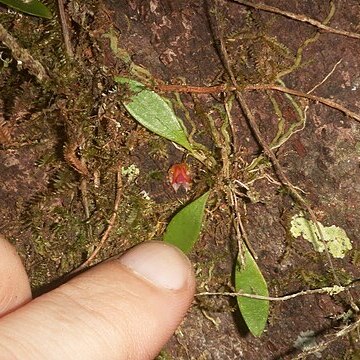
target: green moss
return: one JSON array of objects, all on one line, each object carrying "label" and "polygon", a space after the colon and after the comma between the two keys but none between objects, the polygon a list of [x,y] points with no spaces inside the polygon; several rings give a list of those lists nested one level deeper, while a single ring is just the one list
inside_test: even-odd
[{"label": "green moss", "polygon": [[[35,154],[36,171],[44,180],[43,186],[28,202],[19,205],[22,223],[26,231],[22,247],[27,259],[27,266],[33,287],[37,288],[72,270],[85,261],[95,249],[109,224],[109,220],[113,214],[117,188],[116,175],[119,164],[128,164],[135,145],[127,145],[130,137],[137,145],[140,138],[143,145],[148,140],[135,130],[132,134],[133,123],[118,106],[119,96],[110,92],[113,88],[113,76],[101,61],[104,54],[97,53],[106,41],[89,35],[92,28],[106,27],[101,21],[101,11],[95,18],[96,8],[92,6],[99,3],[91,1],[79,5],[78,10],[69,3],[69,17],[78,24],[77,41],[73,43],[77,61],[72,61],[66,56],[59,22],[55,19],[45,22],[25,16],[19,22],[11,15],[4,14],[4,24],[18,40],[20,46],[26,47],[49,71],[51,81],[39,85],[25,70],[17,69],[15,60],[0,69],[2,76],[0,80],[0,99],[4,100],[7,118],[16,118],[16,111],[26,109],[25,115],[18,116],[24,129],[21,141],[32,148]],[[122,178],[121,197],[116,220],[109,237],[95,261],[100,261],[121,252],[140,241],[144,241],[156,236],[161,212],[168,216],[167,206],[158,209],[156,204],[145,198],[135,181],[140,170],[134,165],[122,166]],[[82,163],[90,173],[85,177],[76,166],[76,162]],[[122,58],[115,67],[118,73],[126,68]],[[161,141],[160,146],[166,150],[166,145]]]},{"label": "green moss", "polygon": [[164,350],[160,352],[160,353],[156,358],[156,360],[171,360],[175,359],[166,351]]},{"label": "green moss", "polygon": [[163,181],[164,179],[164,173],[160,170],[153,170],[148,173],[148,177],[152,180],[159,181]]}]

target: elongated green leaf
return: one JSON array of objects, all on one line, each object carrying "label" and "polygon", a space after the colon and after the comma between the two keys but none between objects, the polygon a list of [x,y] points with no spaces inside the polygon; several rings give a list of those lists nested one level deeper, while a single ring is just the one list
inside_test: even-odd
[{"label": "elongated green leaf", "polygon": [[153,91],[148,89],[142,84],[136,81],[122,77],[116,77],[115,81],[121,84],[126,84],[131,92],[128,99],[124,100],[123,103],[128,112],[142,125],[151,131],[163,137],[180,145],[190,151],[194,150],[189,142],[181,120],[176,116],[173,110],[166,100]]},{"label": "elongated green leaf", "polygon": [[168,225],[164,237],[164,241],[172,244],[178,247],[185,253],[189,253],[198,239],[200,234],[201,228],[206,202],[210,193],[207,192],[189,204],[177,213],[172,219]]},{"label": "elongated green leaf", "polygon": [[[268,296],[268,292],[267,285],[263,276],[255,261],[249,251],[245,248],[244,257],[244,264],[240,266],[239,262],[237,262],[235,272],[235,283],[236,291],[249,294],[254,294],[264,296]],[[240,311],[251,333],[255,336],[260,336],[265,328],[269,312],[269,301],[239,296],[238,295],[237,300]]]},{"label": "elongated green leaf", "polygon": [[24,1],[26,0],[0,0],[0,3],[2,3],[17,10],[21,11],[28,14],[49,19],[49,18],[53,17],[49,9],[43,4],[40,1],[36,0]]}]

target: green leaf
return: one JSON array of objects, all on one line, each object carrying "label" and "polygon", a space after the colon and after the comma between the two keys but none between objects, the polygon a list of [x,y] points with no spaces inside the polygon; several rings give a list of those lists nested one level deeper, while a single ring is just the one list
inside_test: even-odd
[{"label": "green leaf", "polygon": [[138,122],[149,130],[163,137],[180,145],[191,152],[193,151],[192,147],[188,140],[183,123],[175,114],[172,108],[166,100],[153,91],[146,88],[142,83],[123,77],[115,77],[116,82],[127,85],[131,93],[129,95],[128,99],[124,100],[123,104],[127,110]]},{"label": "green leaf", "polygon": [[[240,267],[239,258],[236,264],[235,275],[235,285],[236,291],[249,294],[254,294],[264,296],[268,296],[268,291],[266,282],[261,272],[249,251],[245,247],[244,256],[244,263]],[[255,336],[260,336],[265,328],[269,313],[269,301],[239,296],[238,295],[237,300],[240,311],[251,333]]]},{"label": "green leaf", "polygon": [[24,1],[26,0],[0,0],[0,3],[2,3],[17,10],[21,11],[28,14],[32,15],[49,19],[53,16],[52,15],[49,9],[43,4],[40,1],[36,0]]},{"label": "green leaf", "polygon": [[189,253],[198,239],[200,234],[201,228],[206,202],[210,193],[207,192],[189,204],[177,213],[172,219],[168,225],[164,237],[164,241],[171,244],[175,245],[185,253]]}]

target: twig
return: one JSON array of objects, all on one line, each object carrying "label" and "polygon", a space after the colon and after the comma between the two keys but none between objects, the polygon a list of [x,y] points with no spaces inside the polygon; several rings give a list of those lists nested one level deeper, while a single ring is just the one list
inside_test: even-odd
[{"label": "twig", "polygon": [[287,301],[301,296],[319,294],[329,294],[330,296],[335,295],[342,292],[347,290],[350,286],[346,287],[337,285],[330,287],[326,287],[314,289],[305,290],[295,293],[277,297],[265,296],[240,292],[204,292],[198,293],[194,296],[221,296],[240,297],[244,297],[262,300],[275,301]]},{"label": "twig", "polygon": [[243,86],[231,86],[227,84],[223,84],[219,85],[206,87],[198,86],[175,85],[157,84],[156,88],[161,91],[167,92],[171,92],[196,93],[211,94],[229,91],[237,91],[235,90],[243,91],[266,90],[272,90],[281,92],[305,98],[321,103],[329,107],[333,108],[342,112],[346,115],[360,122],[360,115],[337,103],[329,99],[307,93],[301,91],[278,85],[270,84],[247,85]]},{"label": "twig", "polygon": [[63,35],[66,52],[69,58],[72,59],[74,56],[72,47],[70,39],[68,26],[66,17],[65,12],[63,0],[58,0],[58,5],[60,17],[61,26]]},{"label": "twig", "polygon": [[207,94],[214,94],[223,92],[229,90],[229,91],[234,90],[231,86],[230,89],[226,84],[222,84],[213,86],[206,87],[202,86],[180,85],[170,84],[166,84],[158,83],[156,86],[155,90],[166,92],[190,93]]},{"label": "twig", "polygon": [[115,224],[117,213],[119,206],[121,198],[122,183],[121,174],[121,167],[119,164],[116,176],[116,192],[114,204],[113,213],[109,221],[108,220],[108,225],[97,247],[86,261],[76,269],[72,271],[72,274],[76,273],[80,271],[89,266],[91,262],[92,262],[99,252],[103,247],[107,240]]},{"label": "twig", "polygon": [[39,82],[42,82],[49,79],[49,77],[44,67],[39,61],[34,59],[28,50],[21,47],[13,36],[7,32],[7,31],[0,23],[0,41],[11,50],[13,56],[17,61],[19,66],[21,64],[26,68],[27,68],[29,72],[37,78]]},{"label": "twig", "polygon": [[239,257],[241,261],[241,264],[244,264],[243,253],[240,240],[243,239],[244,242],[246,246],[255,260],[259,259],[258,258],[258,257],[252,246],[247,234],[246,230],[243,224],[241,215],[237,199],[236,193],[229,185],[229,196],[231,200],[231,204],[233,208],[234,212],[233,218],[234,226],[237,236],[238,245],[239,253]]},{"label": "twig", "polygon": [[280,15],[302,22],[310,24],[324,31],[335,34],[357,39],[360,39],[360,34],[339,29],[336,29],[329,26],[325,25],[319,21],[306,16],[302,14],[297,14],[282,10],[268,5],[262,4],[255,4],[251,2],[243,0],[231,0],[231,1],[250,7],[260,10],[273,13]]},{"label": "twig", "polygon": [[316,102],[318,102],[342,112],[346,115],[360,122],[360,115],[333,101],[322,97],[306,93],[293,89],[277,85],[250,85],[246,86],[246,90],[268,90],[268,89],[277,91],[301,97],[307,98]]}]

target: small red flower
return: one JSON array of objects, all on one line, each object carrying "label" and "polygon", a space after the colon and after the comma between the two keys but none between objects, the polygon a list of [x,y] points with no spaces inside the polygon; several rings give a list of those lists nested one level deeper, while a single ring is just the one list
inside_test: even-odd
[{"label": "small red flower", "polygon": [[188,167],[186,163],[177,163],[173,165],[172,165],[168,173],[169,180],[171,185],[175,191],[176,192],[182,186],[184,187],[185,191],[189,191],[191,184],[191,180],[190,173]]}]

